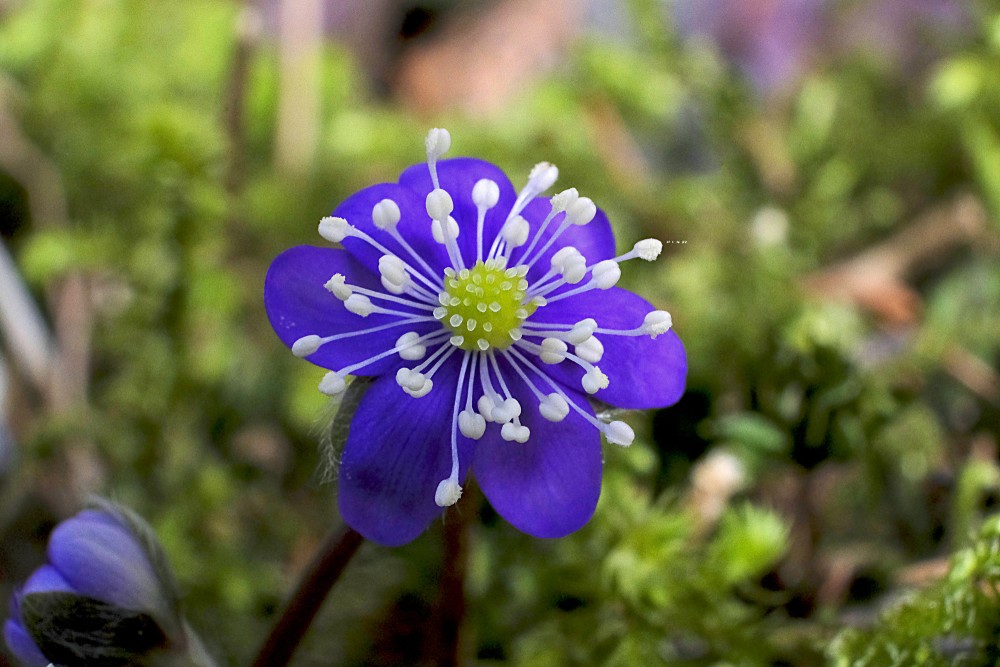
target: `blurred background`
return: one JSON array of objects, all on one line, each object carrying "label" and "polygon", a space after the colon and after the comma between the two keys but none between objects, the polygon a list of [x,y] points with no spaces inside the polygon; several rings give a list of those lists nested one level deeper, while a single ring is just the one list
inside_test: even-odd
[{"label": "blurred background", "polygon": [[364,545],[296,658],[299,665],[993,665],[1000,657],[1000,520],[994,515],[1000,492],[1000,8],[989,0],[370,0],[0,0],[0,593],[4,597],[41,562],[47,533],[91,492],[114,498],[148,518],[163,541],[184,591],[187,615],[222,665],[246,665],[302,568],[337,519],[332,457],[319,446],[335,411],[315,388],[324,371],[294,358],[273,336],[262,307],[262,283],[270,260],[290,245],[319,242],[315,223],[350,193],[423,160],[423,136],[430,126],[451,129],[454,155],[480,156],[502,166],[518,186],[538,160],[559,165],[562,187],[576,186],[609,214],[621,249],[646,236],[672,241],[656,264],[629,265],[621,281],[671,313],[690,356],[688,392],[674,408],[628,416],[640,437],[627,451],[607,446],[603,499],[592,522],[558,542],[529,538],[504,524],[474,491],[415,543],[396,550]]}]

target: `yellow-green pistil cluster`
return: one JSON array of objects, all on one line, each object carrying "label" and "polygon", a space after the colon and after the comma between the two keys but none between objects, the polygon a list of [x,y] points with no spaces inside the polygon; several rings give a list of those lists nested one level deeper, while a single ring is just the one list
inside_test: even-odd
[{"label": "yellow-green pistil cluster", "polygon": [[457,272],[450,268],[445,270],[445,291],[438,296],[441,306],[435,313],[445,326],[453,332],[452,344],[469,351],[507,348],[521,337],[520,325],[538,306],[534,301],[524,302],[529,283],[525,278],[527,266],[507,268],[503,259],[477,262],[471,269],[463,269]]}]

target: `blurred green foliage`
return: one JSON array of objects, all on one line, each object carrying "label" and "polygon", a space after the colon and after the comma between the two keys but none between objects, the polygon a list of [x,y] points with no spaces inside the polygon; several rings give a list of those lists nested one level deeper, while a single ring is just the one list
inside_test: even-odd
[{"label": "blurred green foliage", "polygon": [[[470,500],[458,508],[470,523],[464,651],[482,664],[559,665],[810,665],[827,656],[835,665],[932,664],[993,664],[998,623],[996,519],[981,524],[1000,486],[996,461],[1000,392],[994,385],[1000,353],[1000,12],[983,1],[964,44],[923,70],[902,72],[841,53],[780,95],[754,92],[718,55],[685,47],[659,2],[630,2],[635,26],[628,39],[584,39],[565,65],[489,122],[455,113],[424,120],[376,94],[350,53],[333,42],[322,53],[320,137],[311,163],[293,174],[273,165],[280,66],[272,36],[265,32],[242,73],[236,68],[240,6],[220,0],[35,0],[13,4],[0,19],[1,99],[60,175],[69,207],[68,227],[18,218],[3,231],[36,294],[74,271],[89,277],[95,315],[89,400],[75,411],[39,416],[21,435],[16,477],[22,488],[45,484],[73,441],[93,442],[108,493],[149,519],[162,539],[185,591],[188,614],[224,664],[244,664],[310,551],[337,520],[333,488],[315,474],[331,410],[314,388],[322,372],[291,357],[270,332],[260,298],[269,260],[290,245],[315,242],[315,222],[354,190],[395,176],[422,157],[421,137],[429,124],[449,126],[455,153],[491,159],[518,180],[542,158],[608,212],[622,248],[647,235],[674,241],[656,265],[628,266],[623,281],[672,314],[690,356],[689,394],[675,409],[629,417],[641,436],[629,451],[607,448],[604,493],[595,520],[575,535],[553,543],[524,537]],[[438,577],[448,560],[438,524],[416,543],[395,551],[366,547],[336,592],[302,656],[302,664],[431,664],[425,654],[393,653],[409,622],[420,632],[438,602]],[[991,224],[975,240],[943,248],[905,273],[923,308],[906,323],[888,322],[866,303],[808,289],[809,277],[888,239],[931,211],[947,217],[963,195],[985,207]],[[900,588],[899,568],[955,551],[948,577],[890,607],[874,626],[852,629],[851,605],[868,608]],[[694,479],[709,450],[734,457],[739,483],[722,493],[718,517],[701,506]],[[845,563],[854,576],[847,592],[831,593],[833,565]],[[0,180],[6,211],[26,196],[15,179]],[[227,90],[242,85],[242,123],[233,123]]]}]

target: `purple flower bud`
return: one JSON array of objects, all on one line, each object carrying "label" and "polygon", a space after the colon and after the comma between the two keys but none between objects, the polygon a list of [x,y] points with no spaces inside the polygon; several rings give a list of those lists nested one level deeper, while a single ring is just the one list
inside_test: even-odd
[{"label": "purple flower bud", "polygon": [[146,665],[151,657],[169,652],[187,655],[193,664],[211,664],[199,642],[181,617],[175,583],[161,548],[148,525],[129,510],[99,499],[92,507],[59,524],[51,534],[47,550],[48,562],[36,570],[10,601],[10,617],[4,624],[4,636],[10,650],[27,667],[74,663]]}]

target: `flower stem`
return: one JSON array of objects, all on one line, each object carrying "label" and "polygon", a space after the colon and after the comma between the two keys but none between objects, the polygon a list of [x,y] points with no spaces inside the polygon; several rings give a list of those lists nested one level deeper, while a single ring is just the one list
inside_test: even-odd
[{"label": "flower stem", "polygon": [[470,479],[467,483],[465,494],[467,500],[463,509],[450,515],[444,526],[443,538],[446,557],[440,580],[438,610],[439,619],[437,661],[438,667],[455,667],[464,663],[464,620],[467,609],[465,583],[468,568],[469,542],[468,528],[480,498]]},{"label": "flower stem", "polygon": [[253,663],[252,667],[282,667],[287,665],[330,591],[362,543],[364,538],[351,528],[345,526],[330,534],[302,576],[297,587],[285,609],[259,651]]}]

